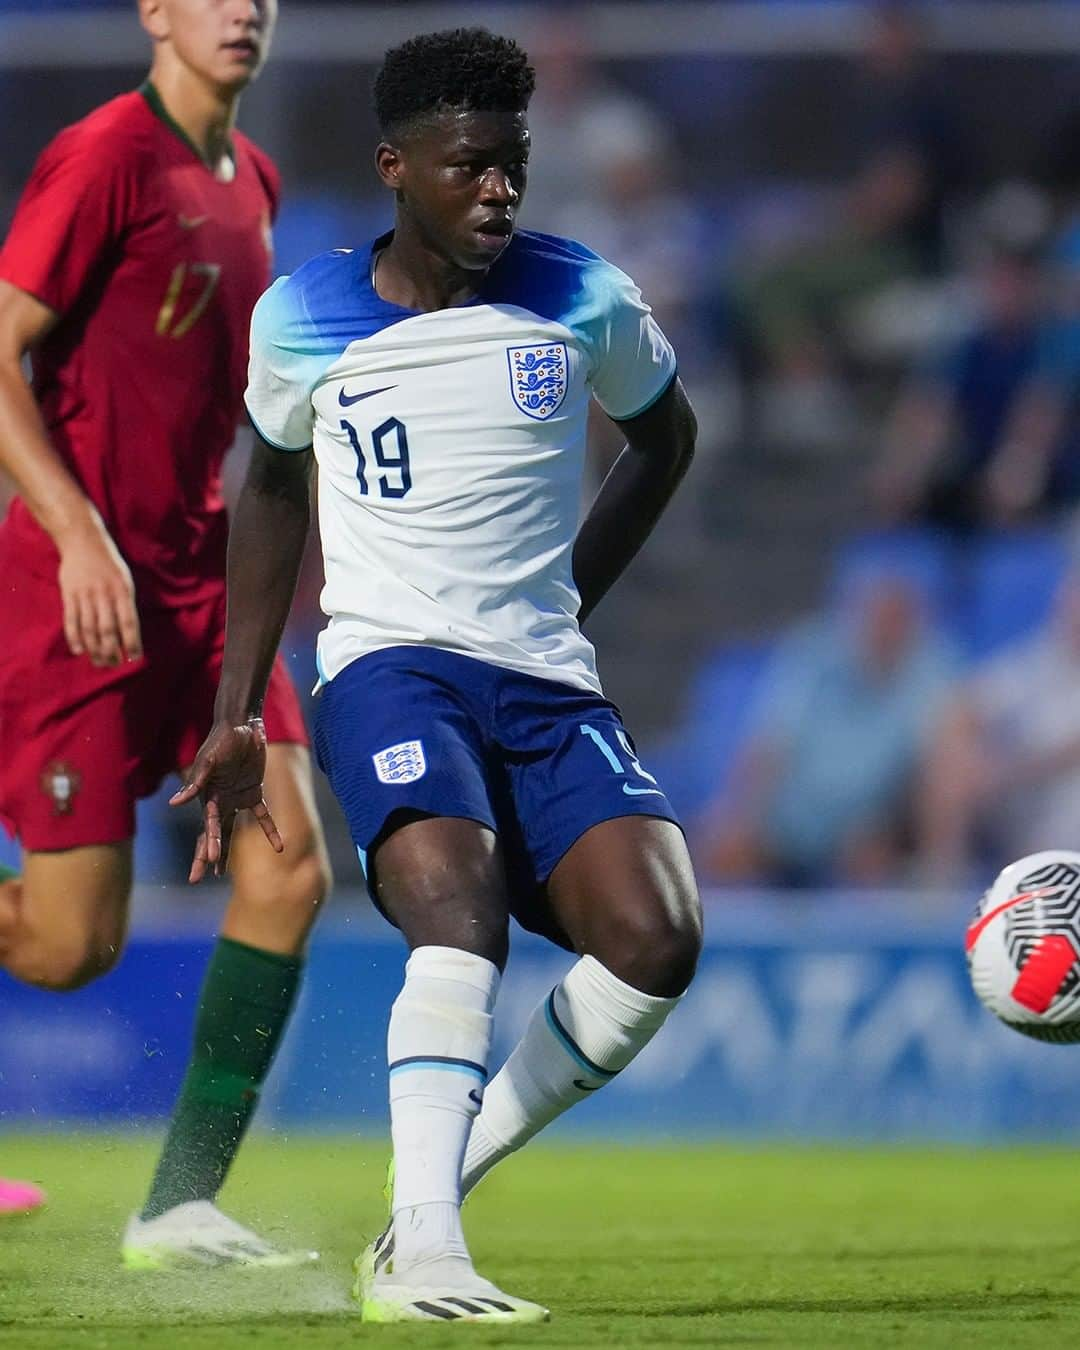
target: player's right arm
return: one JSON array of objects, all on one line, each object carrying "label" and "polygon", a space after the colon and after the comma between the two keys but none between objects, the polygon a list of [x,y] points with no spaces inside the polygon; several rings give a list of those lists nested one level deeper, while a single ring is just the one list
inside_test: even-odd
[{"label": "player's right arm", "polygon": [[189,880],[198,883],[211,867],[217,874],[225,869],[237,811],[252,809],[274,850],[282,851],[282,842],[262,794],[266,742],[260,714],[274,659],[297,584],[310,523],[310,494],[314,460],[312,441],[311,366],[295,348],[291,291],[280,280],[259,300],[252,317],[250,365],[246,404],[257,433],[248,472],[232,521],[229,540],[227,622],[222,672],[215,704],[214,725],[180,791],[171,800],[176,806],[200,796],[203,803],[203,828],[197,842]]},{"label": "player's right arm", "polygon": [[199,882],[210,867],[218,874],[225,869],[236,816],[239,810],[251,809],[277,852],[284,847],[262,793],[266,741],[261,718],[263,700],[300,571],[309,526],[312,452],[285,454],[256,438],[248,473],[230,528],[226,641],[221,678],[214,709],[214,725],[180,791],[171,800],[176,806],[201,796],[205,815],[188,880]]},{"label": "player's right arm", "polygon": [[13,480],[26,506],[54,541],[60,555],[59,582],[62,598],[65,634],[72,653],[86,653],[96,665],[116,665],[123,656],[134,660],[142,654],[132,577],[97,512],[52,446],[38,408],[23,371],[23,357],[48,333],[59,317],[46,304],[0,278],[0,465]]},{"label": "player's right arm", "polygon": [[97,511],[52,446],[22,369],[23,358],[106,274],[116,250],[122,249],[137,192],[137,159],[89,119],[62,132],[43,150],[21,197],[0,254],[0,465],[9,472],[32,514],[52,538],[60,555],[59,581],[67,641],[74,654],[86,653],[97,665],[109,665],[142,655],[132,578]]}]

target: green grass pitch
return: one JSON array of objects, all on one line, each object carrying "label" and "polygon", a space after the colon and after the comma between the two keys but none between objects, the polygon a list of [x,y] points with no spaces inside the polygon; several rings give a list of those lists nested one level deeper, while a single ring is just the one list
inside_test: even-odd
[{"label": "green grass pitch", "polygon": [[385,1148],[356,1140],[265,1137],[250,1142],[223,1197],[225,1208],[275,1238],[320,1247],[321,1266],[294,1272],[133,1273],[118,1268],[115,1245],[124,1220],[143,1192],[156,1147],[148,1138],[0,1135],[0,1171],[40,1180],[50,1189],[50,1209],[36,1217],[0,1222],[0,1345],[6,1350],[219,1350],[419,1345],[671,1346],[769,1346],[1056,1347],[1074,1343],[1080,1333],[1080,1195],[1075,1154],[1061,1150],[914,1150],[693,1147],[533,1147],[492,1176],[465,1210],[478,1268],[510,1290],[550,1305],[553,1321],[539,1328],[364,1327],[347,1299],[351,1259],[379,1225]]}]

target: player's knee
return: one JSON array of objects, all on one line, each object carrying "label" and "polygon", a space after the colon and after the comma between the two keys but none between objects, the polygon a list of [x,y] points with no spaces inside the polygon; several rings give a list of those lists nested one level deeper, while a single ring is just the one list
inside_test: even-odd
[{"label": "player's knee", "polygon": [[613,932],[610,960],[605,962],[615,974],[636,989],[656,996],[673,997],[684,992],[693,978],[702,947],[700,903],[693,897],[675,906],[653,905],[630,907],[617,917]]},{"label": "player's knee", "polygon": [[509,945],[509,916],[507,907],[479,888],[474,893],[466,886],[452,884],[445,891],[425,884],[419,895],[403,896],[399,892],[387,906],[391,916],[402,930],[411,948],[422,946],[447,946],[471,952],[491,961],[501,969],[506,963]]},{"label": "player's knee", "polygon": [[9,957],[8,968],[16,977],[33,986],[53,992],[71,992],[90,984],[113,969],[121,955],[121,945],[106,938],[92,937],[81,941],[68,939],[46,942],[30,942]]},{"label": "player's knee", "polygon": [[264,884],[246,888],[245,906],[258,908],[289,921],[292,925],[310,926],[329,893],[331,882],[331,874],[325,852],[314,838],[298,848],[295,843],[280,865],[274,867]]}]

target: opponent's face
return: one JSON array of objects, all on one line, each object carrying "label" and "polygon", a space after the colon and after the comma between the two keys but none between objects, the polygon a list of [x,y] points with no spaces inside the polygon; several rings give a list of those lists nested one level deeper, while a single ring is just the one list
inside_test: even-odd
[{"label": "opponent's face", "polygon": [[488,269],[509,243],[526,186],[529,134],[525,113],[502,112],[444,113],[405,137],[399,145],[379,144],[375,159],[382,180],[397,193],[399,218],[413,225],[428,246],[463,270]]},{"label": "opponent's face", "polygon": [[277,0],[139,0],[141,20],[160,50],[167,49],[170,56],[214,87],[227,90],[241,89],[256,77],[267,56],[277,13]]}]

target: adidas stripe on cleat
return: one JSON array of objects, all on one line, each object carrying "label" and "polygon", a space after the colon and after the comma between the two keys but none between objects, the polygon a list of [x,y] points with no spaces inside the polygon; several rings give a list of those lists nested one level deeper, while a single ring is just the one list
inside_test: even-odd
[{"label": "adidas stripe on cleat", "polygon": [[428,1321],[456,1321],[502,1323],[537,1323],[549,1320],[549,1311],[540,1305],[508,1295],[470,1270],[466,1277],[456,1285],[409,1283],[409,1275],[395,1276],[393,1270],[394,1237],[392,1221],[384,1231],[356,1260],[352,1296],[359,1305],[363,1321],[377,1323]]},{"label": "adidas stripe on cleat", "polygon": [[374,1323],[441,1321],[484,1322],[494,1324],[529,1324],[549,1321],[549,1311],[540,1305],[508,1295],[480,1278],[463,1289],[440,1287],[411,1286],[390,1276],[377,1276],[369,1283],[358,1280],[353,1292],[359,1303],[362,1321]]}]

